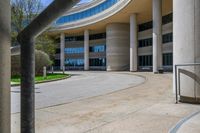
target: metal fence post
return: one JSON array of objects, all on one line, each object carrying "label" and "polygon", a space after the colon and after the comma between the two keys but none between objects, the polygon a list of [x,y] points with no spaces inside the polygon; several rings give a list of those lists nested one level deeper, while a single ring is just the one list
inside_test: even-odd
[{"label": "metal fence post", "polygon": [[177,85],[177,65],[175,65],[175,87],[176,99],[176,103],[178,103],[178,98]]},{"label": "metal fence post", "polygon": [[35,120],[34,122],[35,116],[35,79],[35,52],[34,39],[26,40],[27,41],[20,40],[21,48],[21,133],[35,133]]},{"label": "metal fence post", "polygon": [[180,96],[181,95],[180,82],[180,69],[178,69],[178,95]]}]

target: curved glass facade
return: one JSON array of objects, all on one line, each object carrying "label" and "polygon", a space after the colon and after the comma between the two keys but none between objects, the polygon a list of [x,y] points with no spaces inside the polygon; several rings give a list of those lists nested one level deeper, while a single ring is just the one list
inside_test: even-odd
[{"label": "curved glass facade", "polygon": [[90,66],[106,66],[106,58],[91,58],[93,59],[89,59],[89,62]]},{"label": "curved glass facade", "polygon": [[90,52],[105,52],[106,50],[106,45],[104,44],[101,45],[91,46],[89,49]]},{"label": "curved glass facade", "polygon": [[84,48],[82,47],[78,47],[76,48],[65,48],[65,50],[64,50],[66,54],[75,54],[84,53]]},{"label": "curved glass facade", "polygon": [[70,15],[64,16],[60,18],[56,21],[56,25],[57,25],[61,24],[75,21],[89,17],[90,17],[99,13],[107,9],[117,3],[120,0],[107,0],[102,3],[96,6],[89,9],[85,10],[81,12],[75,13]]},{"label": "curved glass facade", "polygon": [[[153,21],[150,21],[139,25],[138,27],[138,31],[140,32],[150,29],[154,28],[153,27]],[[173,21],[173,14],[171,13],[162,17],[162,24],[164,25]]]},{"label": "curved glass facade", "polygon": [[66,59],[65,61],[65,65],[68,66],[75,66],[73,67],[77,66],[75,67],[80,66],[84,66],[84,59]]}]

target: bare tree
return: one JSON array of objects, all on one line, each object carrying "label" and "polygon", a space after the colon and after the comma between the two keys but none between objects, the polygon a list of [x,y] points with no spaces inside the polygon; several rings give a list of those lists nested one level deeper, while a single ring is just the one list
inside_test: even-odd
[{"label": "bare tree", "polygon": [[[18,45],[17,42],[16,38],[19,32],[21,32],[24,28],[27,25],[41,12],[44,7],[43,6],[41,2],[41,0],[11,0],[11,7],[12,33],[12,46]],[[41,34],[36,40],[36,49],[39,50],[43,51],[49,55],[51,60],[54,60],[55,53],[56,47],[56,43],[53,38],[48,36],[49,35]]]},{"label": "bare tree", "polygon": [[23,28],[31,22],[38,14],[42,9],[42,5],[41,0],[11,0],[11,14],[12,36],[12,44],[15,44],[16,42],[16,37],[19,32],[23,30]]}]

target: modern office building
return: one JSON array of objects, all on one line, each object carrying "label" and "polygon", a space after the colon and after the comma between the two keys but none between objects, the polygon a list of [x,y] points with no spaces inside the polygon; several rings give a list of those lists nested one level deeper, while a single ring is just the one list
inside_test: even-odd
[{"label": "modern office building", "polygon": [[[65,65],[65,69],[96,70],[119,71],[123,70],[136,71],[152,71],[156,74],[161,69],[168,71],[172,71],[175,64],[196,63],[200,62],[200,0],[93,0],[91,2],[75,6],[75,7],[57,20],[49,31],[48,33],[57,38],[59,42],[55,64],[62,69]],[[200,101],[200,92],[199,87],[200,81],[198,76],[200,68],[196,66],[190,66],[178,71],[184,74],[180,76],[181,82],[180,84],[182,89],[180,96],[181,101]]]},{"label": "modern office building", "polygon": [[154,70],[156,73],[158,69],[163,67],[166,70],[172,70],[173,58],[173,28],[172,20],[173,16],[172,7],[172,0],[119,0],[95,0],[84,4],[78,5],[57,20],[51,30],[50,33],[58,38],[59,42],[56,59],[56,65],[61,67],[66,66],[66,69],[97,70],[117,71],[119,70],[142,71],[149,71]]}]

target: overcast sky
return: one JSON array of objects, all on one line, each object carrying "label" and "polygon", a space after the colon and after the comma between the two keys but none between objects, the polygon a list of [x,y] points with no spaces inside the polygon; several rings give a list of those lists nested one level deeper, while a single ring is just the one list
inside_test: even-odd
[{"label": "overcast sky", "polygon": [[[48,5],[54,0],[41,0],[44,5]],[[81,0],[80,4],[81,3],[92,1],[93,0]],[[66,0],[66,1],[67,1],[68,0]]]}]

